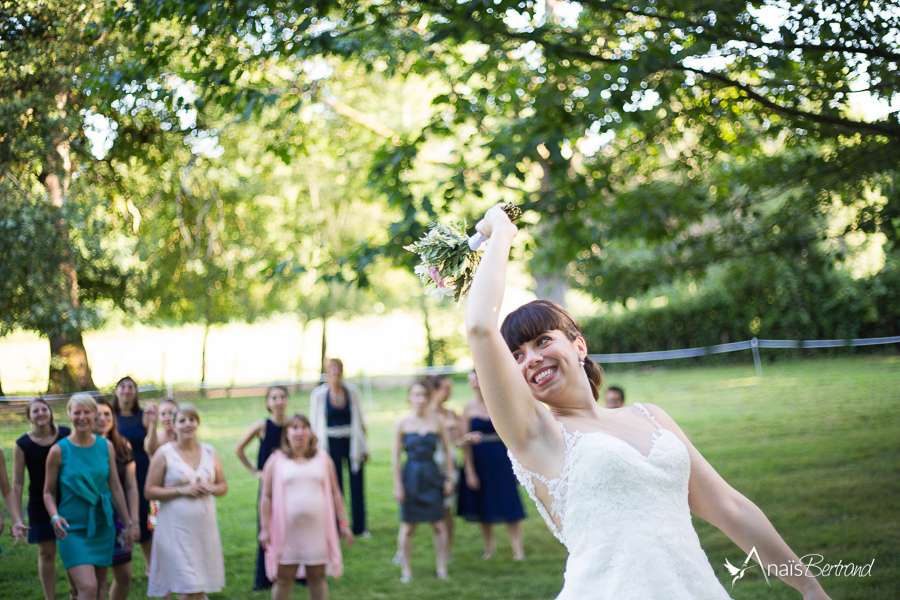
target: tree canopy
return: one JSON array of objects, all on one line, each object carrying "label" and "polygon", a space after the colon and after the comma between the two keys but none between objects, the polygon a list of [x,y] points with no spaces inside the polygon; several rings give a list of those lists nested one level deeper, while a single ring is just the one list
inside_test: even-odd
[{"label": "tree canopy", "polygon": [[[479,199],[510,195],[530,209],[541,241],[533,246],[535,271],[582,273],[578,283],[597,297],[630,296],[679,274],[702,275],[707,267],[736,252],[801,251],[824,238],[823,229],[798,217],[824,213],[838,203],[855,211],[846,231],[882,232],[893,248],[900,223],[895,157],[900,155],[900,124],[896,108],[872,119],[862,114],[853,99],[895,102],[900,84],[900,12],[886,2],[588,2],[303,2],[238,0],[187,7],[175,1],[122,4],[108,22],[136,36],[135,53],[113,62],[99,90],[152,81],[167,72],[198,83],[206,90],[201,100],[251,111],[275,101],[321,102],[328,81],[310,76],[309,66],[323,59],[344,61],[389,74],[437,78],[443,85],[432,101],[431,119],[422,126],[401,131],[383,145],[372,183],[403,211],[387,250],[400,257],[399,247],[419,236],[424,219],[472,209]],[[447,140],[453,149],[422,178],[423,156]]]}]

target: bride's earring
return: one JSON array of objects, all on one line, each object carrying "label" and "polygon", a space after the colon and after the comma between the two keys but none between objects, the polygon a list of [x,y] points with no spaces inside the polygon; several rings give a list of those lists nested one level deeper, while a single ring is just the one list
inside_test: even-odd
[{"label": "bride's earring", "polygon": [[585,361],[584,357],[580,357],[579,362],[580,366],[583,367],[584,367]]}]

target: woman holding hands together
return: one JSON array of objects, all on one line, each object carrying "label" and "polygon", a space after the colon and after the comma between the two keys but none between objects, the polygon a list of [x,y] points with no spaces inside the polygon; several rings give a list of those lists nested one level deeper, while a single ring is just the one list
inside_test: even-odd
[{"label": "woman holding hands together", "polygon": [[221,591],[225,585],[224,561],[216,516],[215,497],[226,494],[227,486],[219,456],[211,445],[199,442],[196,435],[201,421],[197,410],[188,402],[179,405],[174,418],[175,441],[160,447],[151,462],[145,489],[146,497],[160,503],[153,547],[147,595],[151,597],[161,597],[171,593],[177,594],[181,600],[198,600],[206,598],[206,593]]},{"label": "woman holding hands together", "polygon": [[[516,473],[554,534],[569,551],[561,599],[728,599],[703,551],[691,523],[691,512],[717,527],[746,552],[755,549],[763,564],[797,564],[799,559],[778,534],[759,508],[722,479],[664,410],[648,404],[608,410],[597,403],[602,382],[600,369],[589,357],[586,342],[573,318],[555,303],[540,300],[524,305],[507,316],[498,332],[498,316],[503,298],[509,252],[517,230],[499,205],[489,210],[476,229],[490,239],[472,284],[466,307],[467,336],[484,399],[497,431],[509,450]],[[825,600],[829,598],[810,573],[782,578],[808,600]]]}]

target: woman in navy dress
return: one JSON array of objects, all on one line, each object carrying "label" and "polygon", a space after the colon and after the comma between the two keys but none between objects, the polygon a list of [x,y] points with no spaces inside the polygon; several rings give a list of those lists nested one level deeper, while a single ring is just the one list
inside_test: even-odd
[{"label": "woman in navy dress", "polygon": [[524,560],[522,519],[526,516],[518,491],[518,484],[505,446],[495,431],[483,399],[476,374],[473,370],[469,375],[469,384],[475,394],[475,398],[465,406],[461,420],[460,443],[465,449],[465,462],[462,471],[458,504],[458,514],[469,521],[478,522],[481,526],[484,548],[482,559],[489,559],[495,555],[496,547],[493,526],[498,523],[507,523],[514,560]]},{"label": "woman in navy dress", "polygon": [[[267,390],[266,401],[266,406],[272,418],[261,419],[252,425],[238,441],[235,448],[236,455],[241,462],[251,473],[256,478],[262,480],[264,467],[270,455],[281,446],[282,433],[285,425],[289,396],[287,388],[282,386],[272,386]],[[272,583],[267,576],[265,566],[265,551],[262,546],[258,544],[256,563],[256,570],[253,588],[256,591],[271,587]],[[258,438],[260,443],[256,466],[255,468],[243,450],[254,438]]]},{"label": "woman in navy dress", "polygon": [[140,527],[140,544],[144,555],[145,572],[149,573],[150,559],[152,552],[152,532],[149,528],[150,505],[144,494],[144,488],[151,455],[158,449],[157,429],[158,413],[155,403],[148,402],[145,409],[141,409],[136,382],[128,375],[119,380],[114,391],[114,407],[119,435],[129,441],[133,452],[136,469],[139,511],[137,522]]},{"label": "woman in navy dress", "polygon": [[42,397],[36,397],[29,401],[26,408],[26,416],[32,427],[29,431],[16,440],[14,451],[13,487],[18,503],[19,514],[23,514],[21,508],[26,470],[29,478],[27,511],[29,521],[28,544],[38,544],[38,571],[45,599],[51,600],[55,598],[56,582],[56,565],[57,543],[49,515],[43,501],[43,492],[47,457],[52,446],[72,432],[69,427],[55,425],[51,407]]},{"label": "woman in navy dress", "polygon": [[340,359],[332,358],[325,363],[326,382],[313,390],[310,399],[310,417],[313,429],[319,440],[319,448],[328,452],[336,466],[338,482],[346,501],[347,496],[343,481],[343,468],[346,463],[349,471],[350,502],[353,534],[367,538],[364,492],[363,465],[369,458],[366,434],[366,425],[362,409],[362,396],[358,387],[343,380],[343,364]]},{"label": "woman in navy dress", "polygon": [[[416,381],[409,390],[410,412],[396,421],[392,453],[392,468],[394,483],[394,498],[400,505],[400,527],[398,535],[398,545],[400,549],[401,581],[405,583],[411,580],[411,553],[413,536],[419,523],[432,523],[438,579],[447,579],[447,531],[444,519],[443,497],[450,494],[453,488],[452,459],[447,430],[443,417],[429,410],[430,388],[425,381]],[[445,453],[445,472],[441,472],[433,459],[437,447]],[[401,466],[400,462],[402,449],[407,452],[407,462]]]}]

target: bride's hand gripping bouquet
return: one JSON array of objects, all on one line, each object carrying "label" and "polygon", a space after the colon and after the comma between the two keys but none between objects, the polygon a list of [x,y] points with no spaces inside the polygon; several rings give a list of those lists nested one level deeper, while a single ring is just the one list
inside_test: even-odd
[{"label": "bride's hand gripping bouquet", "polygon": [[[451,295],[457,302],[468,293],[476,269],[481,259],[481,246],[491,234],[490,220],[487,215],[478,225],[479,232],[470,237],[466,232],[467,222],[444,224],[429,221],[429,230],[418,242],[404,247],[407,250],[419,254],[422,263],[415,267],[414,271],[429,289],[425,292],[439,299]],[[511,222],[521,217],[521,209],[512,204],[500,204],[493,209],[502,210]]]}]

